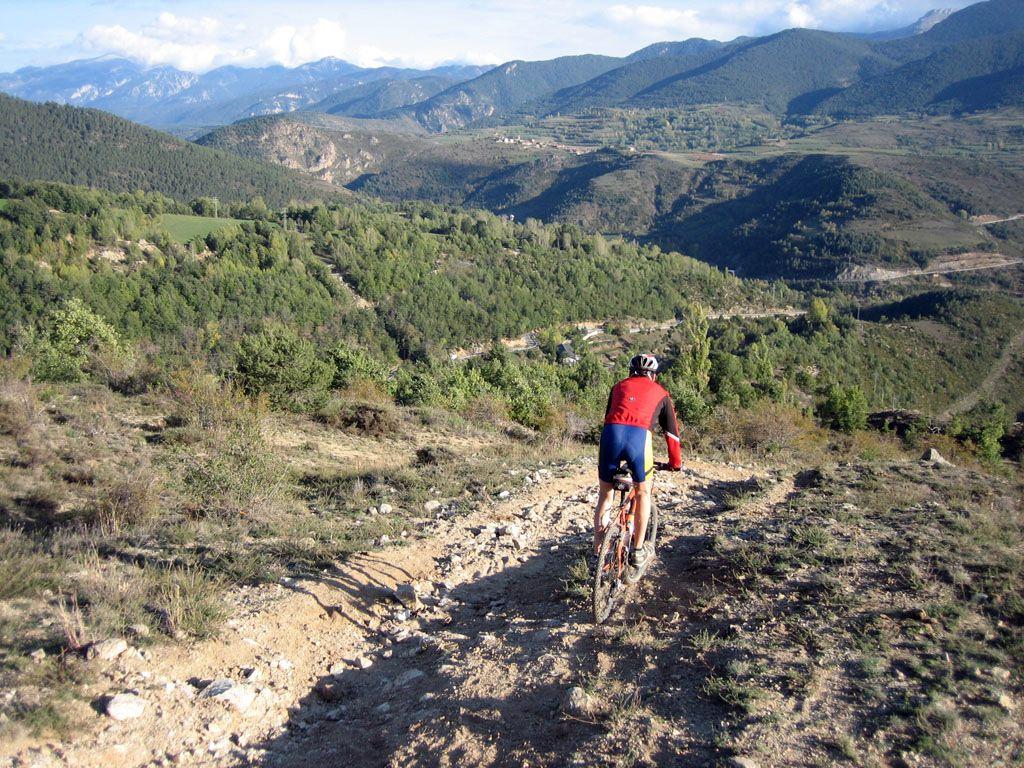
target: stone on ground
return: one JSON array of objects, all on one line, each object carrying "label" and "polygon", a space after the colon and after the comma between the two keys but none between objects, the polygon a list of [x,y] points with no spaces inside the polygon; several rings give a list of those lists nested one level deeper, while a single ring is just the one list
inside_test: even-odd
[{"label": "stone on ground", "polygon": [[89,659],[97,659],[101,661],[111,661],[115,659],[128,649],[128,643],[122,638],[111,638],[93,643],[86,649],[86,657]]},{"label": "stone on ground", "polygon": [[111,697],[108,701],[105,708],[107,715],[113,719],[119,721],[124,721],[134,719],[139,717],[144,713],[146,705],[146,701],[134,694],[128,693],[120,693]]},{"label": "stone on ground", "polygon": [[930,463],[936,466],[954,466],[951,462],[944,458],[938,450],[934,448],[928,448],[921,457],[922,462]]}]

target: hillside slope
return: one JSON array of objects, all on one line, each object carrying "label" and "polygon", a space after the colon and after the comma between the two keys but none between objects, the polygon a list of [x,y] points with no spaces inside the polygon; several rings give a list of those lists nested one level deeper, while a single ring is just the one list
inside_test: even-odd
[{"label": "hillside slope", "polygon": [[808,30],[796,29],[761,38],[737,42],[686,56],[653,58],[627,65],[596,82],[586,84],[556,97],[547,107],[552,111],[576,111],[593,106],[610,106],[613,102],[626,106],[644,108],[679,107],[683,105],[722,103],[759,104],[778,114],[786,114],[795,98],[839,87],[892,67],[892,60],[876,51],[870,42],[851,36]]},{"label": "hillside slope", "polygon": [[1023,105],[1021,85],[1024,72],[1024,31],[1010,34],[967,41],[946,47],[922,59],[908,63],[892,71],[856,84],[820,104],[815,111],[844,118],[927,110],[945,112],[966,109],[985,109]]},{"label": "hillside slope", "polygon": [[408,110],[423,125],[434,132],[442,132],[471,125],[489,118],[497,118],[526,102],[590,79],[616,66],[622,60],[612,57],[593,55],[563,57],[541,62],[512,61],[502,65],[470,81],[447,90]]},{"label": "hillside slope", "polygon": [[289,170],[197,146],[97,110],[47,104],[39,105],[0,94],[0,175],[87,185],[116,191],[153,190],[185,201],[200,196],[214,196],[226,200],[245,200],[260,194],[271,205],[282,204],[293,198],[308,199],[338,196],[341,191]]}]

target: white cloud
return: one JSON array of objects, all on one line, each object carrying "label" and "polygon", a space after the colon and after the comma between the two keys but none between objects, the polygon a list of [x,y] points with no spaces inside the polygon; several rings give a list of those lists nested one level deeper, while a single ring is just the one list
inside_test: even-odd
[{"label": "white cloud", "polygon": [[608,9],[608,15],[611,20],[618,23],[636,23],[646,26],[661,28],[679,28],[685,26],[691,26],[697,23],[697,12],[691,9],[683,10],[647,5],[630,6],[624,5],[614,5]]},{"label": "white cloud", "polygon": [[321,18],[309,25],[303,27],[283,26],[273,29],[262,44],[265,54],[272,61],[288,66],[293,66],[331,56],[342,57],[346,52],[345,43],[346,31],[336,22]]},{"label": "white cloud", "polygon": [[712,14],[704,14],[693,8],[682,9],[651,5],[633,5],[617,4],[606,8],[604,15],[605,19],[620,27],[633,27],[676,37],[729,37],[739,34],[734,26],[726,20],[712,18]]},{"label": "white cloud", "polygon": [[789,3],[787,10],[787,21],[789,26],[808,28],[817,25],[817,19],[807,6],[799,2]]},{"label": "white cloud", "polygon": [[242,25],[227,28],[219,21],[210,17],[188,18],[165,12],[160,14],[154,23],[145,25],[137,32],[118,24],[108,26],[96,25],[84,32],[81,39],[84,48],[93,52],[114,53],[151,65],[165,64],[191,71],[203,71],[225,64],[262,65],[276,63],[291,67],[330,56],[345,57],[351,53],[346,47],[346,31],[338,22],[322,18],[301,26],[285,25],[254,30]]},{"label": "white cloud", "polygon": [[712,2],[667,3],[663,5],[637,5],[617,4],[605,7],[601,19],[618,27],[677,34],[681,36],[713,37],[726,40],[739,35],[762,34],[790,27],[805,27],[837,30],[893,27],[912,20],[908,15],[920,15],[934,5],[926,2],[899,2],[895,0],[719,0]]}]

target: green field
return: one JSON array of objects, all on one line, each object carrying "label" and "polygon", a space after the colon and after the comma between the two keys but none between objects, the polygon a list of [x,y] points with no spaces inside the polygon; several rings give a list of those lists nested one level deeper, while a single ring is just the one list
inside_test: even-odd
[{"label": "green field", "polygon": [[7,199],[0,198],[0,211],[4,210],[9,204],[11,201]]},{"label": "green field", "polygon": [[232,225],[241,224],[241,220],[230,218],[218,218],[178,214],[164,214],[160,217],[162,223],[172,238],[178,242],[185,243],[198,236],[202,237]]}]

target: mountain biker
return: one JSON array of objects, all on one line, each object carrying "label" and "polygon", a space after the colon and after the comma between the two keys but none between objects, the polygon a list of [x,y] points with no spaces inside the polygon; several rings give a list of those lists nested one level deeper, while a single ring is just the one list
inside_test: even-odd
[{"label": "mountain biker", "polygon": [[664,432],[670,460],[668,467],[672,472],[681,470],[681,450],[678,425],[673,404],[668,391],[655,381],[660,364],[653,354],[638,354],[630,360],[629,377],[617,383],[609,395],[599,453],[599,495],[595,513],[595,550],[599,545],[602,534],[609,524],[609,504],[613,491],[613,476],[624,460],[635,484],[639,505],[633,537],[634,545],[630,558],[630,565],[642,570],[651,554],[645,544],[646,531],[651,509],[650,482],[647,477],[654,467],[652,443],[652,431],[658,424]]}]

